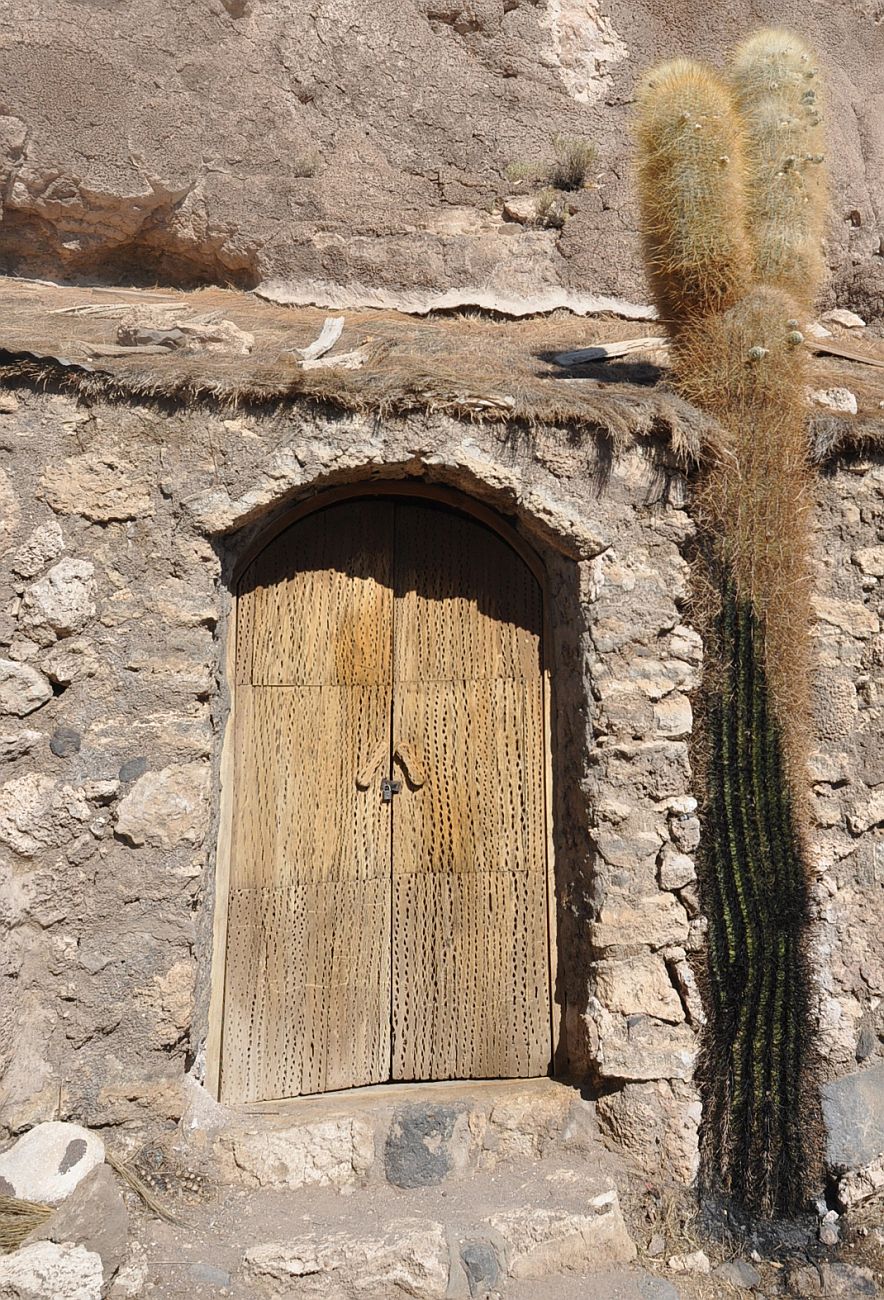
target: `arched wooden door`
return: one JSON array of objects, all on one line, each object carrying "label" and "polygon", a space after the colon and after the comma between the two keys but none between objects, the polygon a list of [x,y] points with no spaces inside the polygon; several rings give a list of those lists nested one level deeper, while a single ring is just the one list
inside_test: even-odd
[{"label": "arched wooden door", "polygon": [[349,500],[315,511],[278,535],[247,568],[238,591],[235,767],[221,1063],[221,1100],[232,1103],[285,1097],[392,1080],[535,1076],[547,1073],[551,1058],[541,588],[525,561],[492,529],[461,513],[417,498],[382,497]]}]

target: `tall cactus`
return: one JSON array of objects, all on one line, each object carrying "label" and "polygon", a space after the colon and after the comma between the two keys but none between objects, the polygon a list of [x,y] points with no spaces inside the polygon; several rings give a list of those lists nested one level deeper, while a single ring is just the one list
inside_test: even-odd
[{"label": "tall cactus", "polygon": [[702,898],[710,925],[705,990],[707,1022],[699,1071],[703,1090],[702,1169],[707,1187],[730,1194],[751,1211],[767,1214],[797,1210],[818,1181],[821,1124],[811,1029],[810,982],[806,955],[809,911],[804,772],[808,738],[809,592],[807,549],[809,486],[801,316],[813,298],[823,267],[819,239],[825,216],[815,69],[808,49],[792,34],[765,30],[737,49],[728,81],[701,65],[679,60],[651,72],[640,89],[637,125],[641,211],[648,273],[659,311],[672,337],[674,384],[681,395],[713,416],[720,432],[718,452],[703,472],[694,497],[700,550],[695,568],[695,615],[705,635],[706,655],[696,750],[704,829],[699,871]]},{"label": "tall cactus", "polygon": [[753,244],[756,276],[763,282],[785,289],[805,307],[812,304],[825,271],[821,248],[826,212],[819,74],[813,54],[799,38],[786,31],[771,29],[754,34],[733,53],[731,83],[746,137],[749,233]]}]

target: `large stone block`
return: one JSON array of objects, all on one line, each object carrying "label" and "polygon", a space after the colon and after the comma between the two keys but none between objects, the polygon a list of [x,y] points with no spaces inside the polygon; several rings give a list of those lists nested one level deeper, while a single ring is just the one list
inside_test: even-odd
[{"label": "large stone block", "polygon": [[289,1297],[319,1297],[330,1300],[353,1296],[363,1300],[399,1300],[400,1296],[426,1300],[444,1300],[448,1289],[450,1260],[445,1232],[440,1224],[422,1220],[391,1220],[382,1236],[361,1237],[354,1233],[312,1233],[283,1242],[247,1249],[242,1263],[246,1274],[274,1294]]},{"label": "large stone block", "polygon": [[79,1125],[65,1122],[52,1121],[36,1125],[0,1156],[0,1193],[22,1199],[51,1204],[62,1202],[92,1170],[103,1163],[105,1154],[104,1143],[98,1135]]},{"label": "large stone block", "polygon": [[385,1145],[385,1171],[388,1181],[402,1188],[435,1185],[442,1181],[456,1168],[465,1166],[468,1158],[470,1139],[468,1117],[462,1106],[418,1104],[398,1109],[393,1117]]},{"label": "large stone block", "polygon": [[0,715],[7,714],[23,717],[39,708],[52,698],[53,692],[49,682],[34,666],[5,659],[0,659]]},{"label": "large stone block", "polygon": [[615,1091],[604,1094],[596,1103],[600,1129],[621,1148],[634,1158],[647,1173],[672,1177],[689,1184],[696,1175],[699,1161],[698,1146],[698,1128],[701,1115],[701,1103],[691,1087],[660,1081],[629,1083]]},{"label": "large stone block", "polygon": [[552,1143],[564,1133],[573,1103],[573,1093],[565,1086],[540,1091],[530,1090],[496,1100],[490,1111],[482,1139],[481,1163],[485,1167],[490,1167],[506,1159],[526,1159],[542,1157]]},{"label": "large stone block", "polygon": [[681,999],[672,984],[663,958],[657,955],[649,954],[632,958],[598,961],[594,967],[595,987],[596,995],[608,1010],[628,1015],[644,1014],[673,1023],[678,1023],[685,1019]]},{"label": "large stone block", "polygon": [[840,601],[817,595],[812,598],[813,607],[820,622],[836,628],[840,631],[858,638],[866,638],[878,632],[880,628],[879,618],[867,606],[858,602]]},{"label": "large stone block", "polygon": [[618,948],[627,949],[646,946],[656,949],[668,945],[683,945],[688,938],[689,930],[687,912],[671,893],[659,893],[632,899],[607,898],[599,911],[598,919],[590,925],[590,942],[597,951],[604,952]]},{"label": "large stone block", "polygon": [[25,1245],[8,1255],[0,1257],[0,1300],[101,1300],[103,1281],[101,1257],[79,1245],[62,1244],[46,1241]]},{"label": "large stone block", "polygon": [[48,1220],[30,1235],[29,1241],[49,1241],[81,1246],[86,1250],[99,1256],[102,1262],[104,1277],[106,1282],[121,1265],[125,1256],[128,1232],[128,1213],[117,1183],[116,1176],[108,1165],[100,1164],[89,1173]]},{"label": "large stone block", "polygon": [[370,1125],[357,1119],[342,1117],[301,1124],[283,1129],[236,1133],[222,1139],[222,1148],[230,1151],[235,1169],[250,1185],[295,1188],[313,1185],[344,1186],[361,1182],[374,1161],[374,1135]]},{"label": "large stone block", "polygon": [[658,1080],[688,1080],[692,1077],[697,1049],[695,1032],[685,1023],[674,1025],[646,1015],[633,1015],[626,1017],[608,1012],[594,996],[590,998],[586,1017],[592,1022],[596,1042],[595,1063],[600,1077],[625,1081]]},{"label": "large stone block", "polygon": [[555,1274],[588,1272],[608,1265],[628,1262],[635,1258],[637,1251],[626,1229],[616,1191],[611,1190],[594,1197],[588,1202],[586,1215],[540,1208],[519,1209],[493,1216],[487,1220],[488,1227],[506,1242],[508,1275],[517,1279],[542,1279]]}]

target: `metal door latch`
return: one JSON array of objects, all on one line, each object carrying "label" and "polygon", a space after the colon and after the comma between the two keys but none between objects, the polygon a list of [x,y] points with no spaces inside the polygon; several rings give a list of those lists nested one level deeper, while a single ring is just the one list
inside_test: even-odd
[{"label": "metal door latch", "polygon": [[401,792],[402,786],[402,781],[387,778],[383,778],[381,784],[382,801],[388,803],[392,802],[393,796]]}]

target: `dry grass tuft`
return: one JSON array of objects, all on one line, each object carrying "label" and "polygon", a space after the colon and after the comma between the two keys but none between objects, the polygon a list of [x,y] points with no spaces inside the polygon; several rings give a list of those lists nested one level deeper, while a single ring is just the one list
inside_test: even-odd
[{"label": "dry grass tuft", "polygon": [[107,1151],[106,1156],[107,1162],[129,1187],[133,1191],[137,1194],[147,1207],[164,1220],[172,1224],[183,1226],[183,1221],[166,1208],[154,1194],[145,1181],[126,1163]]},{"label": "dry grass tuft", "polygon": [[543,185],[555,191],[566,192],[578,191],[586,187],[598,157],[597,146],[586,138],[562,135],[557,135],[552,139],[553,161],[549,163],[518,161],[510,163],[505,169],[505,177],[513,183],[530,183]]},{"label": "dry grass tuft", "polygon": [[553,140],[555,161],[547,172],[548,183],[555,189],[563,191],[578,191],[585,187],[598,157],[597,146],[586,138],[561,135],[557,135]]},{"label": "dry grass tuft", "polygon": [[30,1233],[43,1224],[54,1211],[54,1207],[36,1202],[0,1195],[0,1254],[10,1252],[18,1248]]}]

